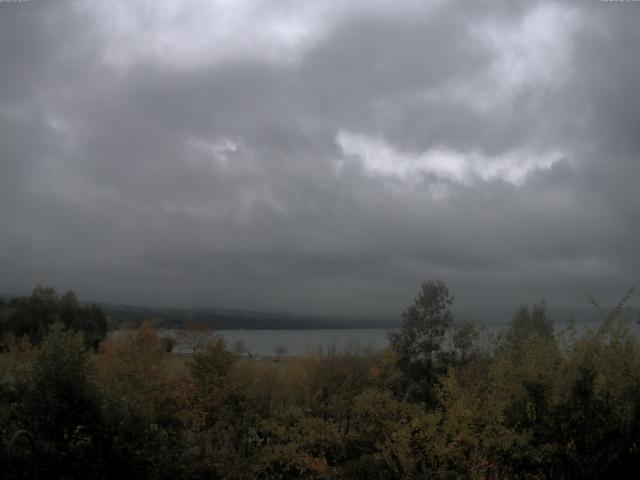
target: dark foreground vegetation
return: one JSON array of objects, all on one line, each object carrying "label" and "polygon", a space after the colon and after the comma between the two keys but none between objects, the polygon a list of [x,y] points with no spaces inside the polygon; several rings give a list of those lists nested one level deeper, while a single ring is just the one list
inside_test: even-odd
[{"label": "dark foreground vegetation", "polygon": [[519,308],[507,329],[490,341],[470,323],[455,323],[450,310],[453,299],[443,282],[425,282],[414,303],[404,311],[402,329],[391,337],[391,347],[383,352],[349,351],[318,352],[299,359],[277,362],[246,361],[233,355],[219,338],[188,358],[171,355],[150,323],[112,339],[104,340],[104,317],[98,308],[81,306],[70,293],[60,297],[50,290],[37,290],[32,298],[0,305],[0,326],[7,351],[0,355],[0,472],[8,478],[10,465],[17,464],[16,474],[28,473],[34,463],[26,443],[8,454],[12,434],[23,428],[32,434],[38,449],[40,478],[263,479],[503,479],[635,478],[640,462],[640,352],[623,302],[604,316],[600,327],[577,336],[573,326],[555,332],[543,305]]}]

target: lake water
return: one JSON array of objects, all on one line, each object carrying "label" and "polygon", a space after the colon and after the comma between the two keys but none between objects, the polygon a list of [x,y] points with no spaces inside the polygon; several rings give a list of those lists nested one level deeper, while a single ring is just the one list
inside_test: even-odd
[{"label": "lake water", "polygon": [[[349,348],[371,349],[378,350],[385,348],[389,344],[388,333],[396,329],[377,329],[328,329],[266,330],[217,330],[216,334],[222,335],[227,342],[229,349],[233,349],[234,344],[238,341],[242,341],[252,355],[262,357],[275,356],[274,348],[282,346],[286,350],[286,355],[299,356],[320,348],[324,350],[335,348],[339,351]],[[175,337],[178,341],[174,349],[175,353],[191,353],[193,349],[191,342],[173,330],[163,330],[160,334]],[[488,338],[495,335],[505,327],[504,325],[484,326],[484,342],[489,342]],[[596,328],[600,322],[584,322],[576,324],[576,330],[579,335],[588,329]],[[640,326],[635,322],[630,325],[637,338],[640,338]],[[557,334],[567,325],[563,323],[556,323],[555,328]],[[206,338],[200,338],[201,343],[206,342]]]},{"label": "lake water", "polygon": [[[232,349],[236,341],[242,341],[252,355],[257,356],[275,356],[274,348],[281,346],[286,349],[286,355],[299,356],[319,348],[326,350],[334,347],[338,350],[343,350],[347,348],[369,348],[377,350],[385,348],[388,344],[387,334],[392,329],[320,329],[316,330],[306,329],[304,330],[219,330],[215,333],[223,336],[227,342],[228,348]],[[189,340],[178,334],[173,330],[164,330],[161,334],[174,337],[179,341],[174,349],[175,353],[191,353],[192,349]]]}]

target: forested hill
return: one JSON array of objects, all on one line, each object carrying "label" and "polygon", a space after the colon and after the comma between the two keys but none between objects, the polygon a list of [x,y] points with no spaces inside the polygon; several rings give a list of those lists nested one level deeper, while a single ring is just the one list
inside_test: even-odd
[{"label": "forested hill", "polygon": [[[341,329],[366,328],[397,328],[401,321],[401,311],[394,316],[358,317],[328,317],[308,314],[280,313],[233,309],[218,309],[214,308],[190,309],[164,308],[148,306],[138,306],[100,302],[92,302],[101,307],[107,316],[110,329],[117,329],[124,325],[138,327],[147,319],[157,328],[182,328],[189,325],[199,325],[218,330],[241,329]],[[516,308],[517,307],[465,308],[454,309],[455,319],[461,321],[472,321],[478,325],[493,326],[504,326],[510,321]],[[575,307],[548,307],[548,314],[556,325],[565,324],[572,316],[579,323],[592,323],[601,321],[601,312],[591,306]],[[7,301],[17,296],[13,295],[0,294],[0,299]],[[638,318],[638,308],[634,306],[634,318]]]},{"label": "forested hill", "polygon": [[397,319],[378,318],[374,319],[360,318],[337,318],[289,313],[276,313],[242,310],[220,309],[180,309],[145,307],[99,303],[110,319],[110,327],[115,329],[125,324],[133,326],[138,326],[148,319],[158,328],[181,328],[189,324],[205,325],[211,328],[219,330],[234,329],[336,329],[359,328],[393,328],[398,326],[400,321],[399,314]]},{"label": "forested hill", "polygon": [[[394,317],[328,317],[291,313],[278,313],[243,310],[221,309],[175,309],[98,303],[107,314],[111,328],[117,328],[125,324],[132,326],[138,326],[148,319],[158,328],[181,328],[189,324],[204,325],[217,330],[245,329],[335,329],[374,328],[398,328],[401,322],[401,311]],[[508,324],[517,307],[475,308],[461,308],[454,311],[455,320],[463,321],[468,320],[480,325],[500,327]],[[591,306],[579,307],[548,307],[549,316],[556,325],[565,324],[572,317],[579,323],[595,323],[601,320],[602,313]],[[636,318],[638,309],[634,308]]]},{"label": "forested hill", "polygon": [[[396,328],[400,322],[400,313],[395,318],[383,317],[370,318],[362,317],[349,318],[345,317],[330,317],[308,314],[263,312],[247,310],[210,308],[191,309],[167,308],[148,306],[140,306],[91,301],[83,303],[98,305],[106,314],[109,325],[109,329],[114,330],[122,326],[139,327],[144,321],[149,321],[157,328],[181,328],[191,325],[206,326],[215,330],[238,329],[338,329],[361,328]],[[19,295],[0,294],[0,301],[8,302],[12,299],[27,298],[27,296]]]}]

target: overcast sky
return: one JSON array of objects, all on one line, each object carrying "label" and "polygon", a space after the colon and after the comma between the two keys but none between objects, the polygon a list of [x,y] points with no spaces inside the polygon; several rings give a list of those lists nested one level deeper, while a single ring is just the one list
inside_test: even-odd
[{"label": "overcast sky", "polygon": [[461,306],[512,305],[546,298],[551,305],[585,305],[588,292],[606,302],[619,299],[631,285],[640,284],[640,2],[433,1],[318,0],[306,1],[33,1],[0,5],[0,293],[26,293],[39,283],[76,291],[81,299],[176,307],[207,306],[344,315],[398,315],[425,279],[445,279]]}]

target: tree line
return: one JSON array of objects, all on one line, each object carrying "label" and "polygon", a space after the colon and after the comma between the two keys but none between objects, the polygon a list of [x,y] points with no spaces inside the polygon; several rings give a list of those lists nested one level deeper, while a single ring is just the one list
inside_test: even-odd
[{"label": "tree line", "polygon": [[[40,478],[60,478],[239,479],[508,479],[627,478],[640,464],[640,350],[631,330],[630,312],[623,301],[604,316],[600,325],[579,335],[574,323],[556,332],[543,304],[519,307],[508,327],[492,338],[469,322],[456,322],[451,312],[454,297],[442,281],[424,282],[414,302],[404,310],[402,327],[390,336],[390,347],[380,352],[358,349],[317,351],[302,358],[268,362],[244,361],[230,351],[223,338],[217,337],[187,358],[169,354],[160,335],[147,323],[113,338],[103,339],[95,350],[95,330],[78,321],[66,320],[60,310],[61,297],[49,304],[58,314],[44,315],[46,327],[11,333],[7,352],[0,356],[0,427],[3,437],[0,455],[6,457],[8,437],[19,428],[32,432],[38,446]],[[4,320],[17,314],[15,303],[10,314],[2,313],[3,327],[16,324]],[[12,459],[0,458],[5,465]]]},{"label": "tree line", "polygon": [[65,329],[82,333],[86,346],[96,351],[106,336],[108,328],[107,318],[102,308],[94,304],[81,304],[73,291],[68,291],[62,295],[58,295],[54,289],[49,287],[37,286],[29,297],[14,297],[7,302],[0,299],[0,341],[4,348],[15,339],[22,339],[26,337],[33,344],[39,344],[49,331],[51,326],[57,322],[62,324]]}]

